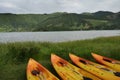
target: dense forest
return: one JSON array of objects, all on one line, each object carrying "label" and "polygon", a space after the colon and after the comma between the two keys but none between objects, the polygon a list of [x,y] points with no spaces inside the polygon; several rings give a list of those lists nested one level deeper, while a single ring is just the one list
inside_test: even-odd
[{"label": "dense forest", "polygon": [[73,13],[59,12],[48,14],[20,14],[4,13],[0,13],[0,32],[4,32],[21,31],[64,31],[81,30],[116,30],[120,29],[120,12],[115,13],[107,11],[97,11],[99,12],[91,13],[80,13],[82,14]]}]

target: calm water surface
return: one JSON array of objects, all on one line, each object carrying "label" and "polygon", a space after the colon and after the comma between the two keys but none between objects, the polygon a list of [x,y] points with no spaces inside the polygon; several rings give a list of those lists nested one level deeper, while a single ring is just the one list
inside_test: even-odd
[{"label": "calm water surface", "polygon": [[99,37],[114,36],[120,36],[120,30],[103,30],[99,31],[64,31],[56,32],[58,31],[54,32],[4,32],[0,33],[0,42],[15,42],[30,41],[34,41],[49,42],[56,42],[71,41],[76,40],[89,39]]}]

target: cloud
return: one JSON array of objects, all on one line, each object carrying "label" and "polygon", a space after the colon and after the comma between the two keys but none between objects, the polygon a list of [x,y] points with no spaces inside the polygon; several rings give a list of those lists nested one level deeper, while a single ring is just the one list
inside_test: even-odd
[{"label": "cloud", "polygon": [[8,2],[4,3],[0,3],[0,6],[5,7],[11,8],[16,7],[16,6],[10,3],[6,3]]},{"label": "cloud", "polygon": [[89,12],[95,12],[100,10],[109,11],[118,12],[120,9],[120,4],[119,6],[120,0],[0,0],[0,12],[5,12],[20,13],[45,13],[60,12],[69,12],[74,13]]},{"label": "cloud", "polygon": [[86,0],[72,0],[69,2],[67,2],[67,0],[64,1],[66,2],[62,3],[66,6],[63,6],[66,8],[64,8],[67,12],[67,10],[71,12],[73,11],[74,12],[78,12],[76,13],[83,12],[95,12],[100,10],[109,11],[114,11],[115,12],[120,10],[120,4],[119,6],[120,1],[118,0],[88,0],[90,1]]},{"label": "cloud", "polygon": [[16,5],[13,4],[8,2],[2,2],[4,3],[0,3],[0,12],[3,13],[19,13],[19,11],[20,11],[24,12],[22,13],[27,12],[24,8],[21,8]]}]

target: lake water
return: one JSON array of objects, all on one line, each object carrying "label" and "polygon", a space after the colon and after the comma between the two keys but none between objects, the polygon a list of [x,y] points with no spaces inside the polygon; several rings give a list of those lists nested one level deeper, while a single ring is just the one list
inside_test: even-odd
[{"label": "lake water", "polygon": [[0,35],[0,42],[4,43],[5,42],[15,42],[30,41],[34,41],[49,42],[59,42],[68,41],[79,40],[86,39],[90,39],[98,37],[114,36],[120,36],[120,30],[100,30],[96,31],[92,30],[94,31],[62,31],[56,32],[58,31],[52,32],[1,32]]}]

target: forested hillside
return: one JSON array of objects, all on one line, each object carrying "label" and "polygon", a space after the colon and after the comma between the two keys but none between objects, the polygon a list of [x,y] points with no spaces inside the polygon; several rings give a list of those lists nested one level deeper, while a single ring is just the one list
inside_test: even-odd
[{"label": "forested hillside", "polygon": [[62,31],[79,30],[115,30],[120,29],[120,12],[116,13],[105,11],[97,11],[99,12],[91,13],[84,13],[80,14],[72,13],[60,12],[49,14],[18,14],[4,13],[0,13],[0,29],[1,33],[3,31],[9,32],[14,31]]}]

